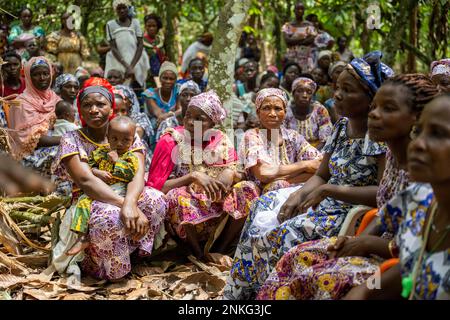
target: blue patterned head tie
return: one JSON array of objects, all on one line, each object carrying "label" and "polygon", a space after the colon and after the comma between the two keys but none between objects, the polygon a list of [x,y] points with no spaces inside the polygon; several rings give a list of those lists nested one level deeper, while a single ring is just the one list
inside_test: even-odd
[{"label": "blue patterned head tie", "polygon": [[41,58],[37,58],[33,63],[31,66],[30,71],[31,71],[36,68],[41,66],[48,67],[46,68],[50,69],[50,67],[46,61],[47,60],[45,60]]},{"label": "blue patterned head tie", "polygon": [[180,94],[186,89],[194,91],[195,95],[197,95],[201,93],[201,91],[197,83],[192,80],[188,80],[190,81],[187,81],[180,86],[180,91],[179,89]]},{"label": "blue patterned head tie", "polygon": [[71,82],[75,82],[79,87],[79,82],[77,78],[73,75],[68,73],[63,73],[65,74],[62,74],[56,78],[54,88],[55,93],[59,94],[60,93],[62,88],[66,83]]},{"label": "blue patterned head tie", "polygon": [[390,67],[385,64],[381,62],[382,55],[382,51],[373,51],[363,56],[363,58],[357,58],[353,59],[350,63],[351,69],[353,69],[361,82],[370,89],[369,94],[373,97],[377,91],[384,81],[394,75],[394,71]]}]

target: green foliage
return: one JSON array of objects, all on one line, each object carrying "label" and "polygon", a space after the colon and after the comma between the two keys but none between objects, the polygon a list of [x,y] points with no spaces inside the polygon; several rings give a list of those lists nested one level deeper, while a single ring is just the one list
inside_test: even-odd
[{"label": "green foliage", "polygon": [[[325,30],[336,38],[345,34],[350,39],[350,47],[356,55],[362,55],[366,50],[380,49],[393,58],[398,68],[405,64],[407,54],[411,51],[405,43],[409,38],[409,20],[411,9],[415,4],[419,4],[417,50],[419,54],[419,71],[427,69],[429,61],[448,55],[448,33],[450,1],[446,0],[381,0],[377,1],[363,0],[303,0],[306,7],[305,16],[311,13],[317,14]],[[137,13],[137,18],[143,23],[144,15],[152,12],[159,13],[162,19],[166,38],[174,40],[169,44],[177,56],[205,31],[216,32],[219,11],[227,0],[133,0]],[[104,27],[107,21],[115,17],[112,7],[112,0],[75,0],[71,1],[51,0],[28,0],[28,6],[34,11],[35,21],[48,32],[59,29],[60,16],[71,3],[80,6],[82,19],[81,30],[92,47],[104,38]],[[293,19],[293,10],[296,0],[253,0],[249,13],[249,18],[244,30],[248,32],[254,32],[260,41],[265,41],[271,49],[274,47],[278,63],[285,46],[280,30],[284,23]],[[382,26],[377,30],[368,30],[365,25],[369,14],[365,11],[372,2],[380,6]],[[23,5],[23,0],[9,0],[0,6],[16,16]],[[2,13],[3,19],[8,17]],[[399,24],[403,19],[405,23]],[[10,19],[8,23],[15,21]]]}]

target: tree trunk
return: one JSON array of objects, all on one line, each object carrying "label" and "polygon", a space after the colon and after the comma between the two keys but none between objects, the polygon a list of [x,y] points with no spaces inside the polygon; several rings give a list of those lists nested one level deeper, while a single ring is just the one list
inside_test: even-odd
[{"label": "tree trunk", "polygon": [[226,128],[232,129],[233,125],[232,99],[233,95],[232,87],[234,82],[234,70],[237,47],[248,12],[251,4],[251,0],[228,0],[221,10],[219,16],[217,32],[214,35],[214,40],[210,56],[210,64],[209,87],[217,92],[228,114],[225,124]]},{"label": "tree trunk", "polygon": [[165,18],[166,22],[165,23],[166,27],[165,32],[165,43],[166,55],[168,56],[169,60],[169,61],[176,62],[175,53],[174,41],[175,37],[175,31],[174,22],[175,16],[174,12],[175,10],[174,1],[167,1],[165,5],[166,13]]},{"label": "tree trunk", "polygon": [[[418,9],[418,5],[417,5],[412,9],[409,21],[409,42],[411,46],[417,48],[417,23]],[[410,51],[408,51],[408,63],[407,61],[408,69],[408,73],[412,73],[416,72],[416,58],[414,53]]]}]

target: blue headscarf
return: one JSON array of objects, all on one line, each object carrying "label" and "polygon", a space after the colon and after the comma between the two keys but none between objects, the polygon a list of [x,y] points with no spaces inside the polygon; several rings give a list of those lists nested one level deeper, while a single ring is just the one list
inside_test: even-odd
[{"label": "blue headscarf", "polygon": [[61,92],[62,87],[67,83],[71,81],[76,83],[79,87],[79,82],[77,78],[73,75],[68,73],[65,73],[60,75],[56,78],[55,83],[53,90],[56,92],[54,93],[60,94]]},{"label": "blue headscarf", "polygon": [[363,58],[356,58],[351,61],[347,69],[354,75],[356,74],[357,78],[365,85],[369,88],[370,92],[369,93],[371,97],[373,97],[384,81],[394,75],[394,71],[390,67],[385,64],[381,62],[382,55],[382,51],[373,51],[363,56]]}]

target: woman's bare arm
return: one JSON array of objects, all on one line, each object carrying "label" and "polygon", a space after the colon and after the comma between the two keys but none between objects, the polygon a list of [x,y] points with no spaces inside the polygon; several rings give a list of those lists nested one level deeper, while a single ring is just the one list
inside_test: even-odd
[{"label": "woman's bare arm", "polygon": [[320,164],[320,160],[306,160],[304,161],[300,161],[292,164],[284,165],[272,165],[260,163],[254,166],[250,169],[253,175],[259,180],[264,183],[269,183],[275,180],[280,179],[290,179],[295,177],[302,173],[312,173],[316,171]]},{"label": "woman's bare arm", "polygon": [[41,136],[37,145],[37,147],[48,147],[60,145],[61,137],[51,136],[44,135],[46,136]]}]

